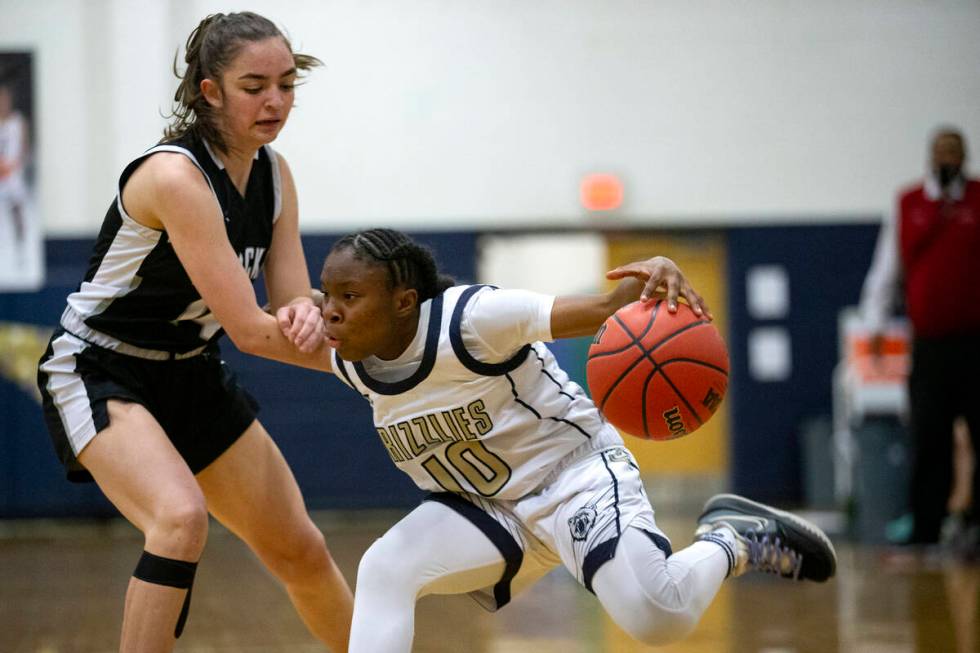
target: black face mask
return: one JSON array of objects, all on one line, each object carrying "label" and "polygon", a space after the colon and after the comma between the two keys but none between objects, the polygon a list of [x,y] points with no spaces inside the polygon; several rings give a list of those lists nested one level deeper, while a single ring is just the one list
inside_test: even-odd
[{"label": "black face mask", "polygon": [[944,188],[950,185],[959,175],[960,171],[960,167],[956,165],[950,165],[940,165],[937,170],[938,178],[941,186]]}]

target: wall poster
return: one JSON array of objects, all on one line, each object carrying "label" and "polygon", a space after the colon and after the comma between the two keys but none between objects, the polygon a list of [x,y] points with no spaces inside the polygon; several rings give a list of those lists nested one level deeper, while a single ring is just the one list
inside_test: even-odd
[{"label": "wall poster", "polygon": [[0,51],[0,292],[37,290],[43,283],[44,273],[42,232],[36,204],[35,148],[36,138],[33,75],[33,56],[31,52]]}]

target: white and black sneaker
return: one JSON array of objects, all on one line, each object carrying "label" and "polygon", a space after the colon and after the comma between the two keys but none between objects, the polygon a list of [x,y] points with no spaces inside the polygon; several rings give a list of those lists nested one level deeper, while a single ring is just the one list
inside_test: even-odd
[{"label": "white and black sneaker", "polygon": [[[737,576],[749,570],[773,573],[785,578],[823,582],[834,576],[837,562],[836,553],[830,540],[819,527],[797,516],[733,494],[719,494],[708,500],[698,521],[695,539],[716,542],[729,553],[731,562],[731,575]],[[721,533],[720,528],[734,534],[735,548],[730,547],[730,539]]]}]

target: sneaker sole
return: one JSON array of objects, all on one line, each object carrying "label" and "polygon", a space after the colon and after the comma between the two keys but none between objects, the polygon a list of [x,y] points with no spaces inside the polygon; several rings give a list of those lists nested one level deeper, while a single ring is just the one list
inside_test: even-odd
[{"label": "sneaker sole", "polygon": [[[786,525],[815,538],[821,543],[830,555],[832,562],[830,573],[827,577],[816,582],[822,582],[834,576],[837,568],[837,556],[836,551],[831,541],[821,529],[809,521],[790,513],[745,498],[734,494],[718,494],[706,501],[702,514],[714,510],[722,510],[728,507],[736,509],[743,509],[750,514],[754,512],[771,515],[779,519]],[[722,506],[715,505],[721,502],[725,502]]]}]

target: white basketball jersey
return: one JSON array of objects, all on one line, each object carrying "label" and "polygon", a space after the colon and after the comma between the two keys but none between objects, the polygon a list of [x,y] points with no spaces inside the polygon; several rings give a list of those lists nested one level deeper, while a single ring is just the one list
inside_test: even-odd
[{"label": "white basketball jersey", "polygon": [[505,352],[475,332],[471,311],[474,297],[482,293],[510,293],[526,303],[528,297],[539,297],[549,310],[524,310],[528,322],[536,320],[540,323],[517,325],[514,330],[550,335],[550,323],[539,324],[549,318],[552,298],[518,291],[501,291],[489,286],[457,286],[422,304],[417,335],[407,351],[393,362],[373,357],[360,362],[345,362],[335,354],[332,362],[338,377],[368,399],[372,406],[376,430],[394,463],[423,490],[473,493],[498,499],[517,500],[535,489],[562,458],[586,442],[623,443],[617,432],[603,418],[587,395],[558,365],[551,351],[539,340]]}]

